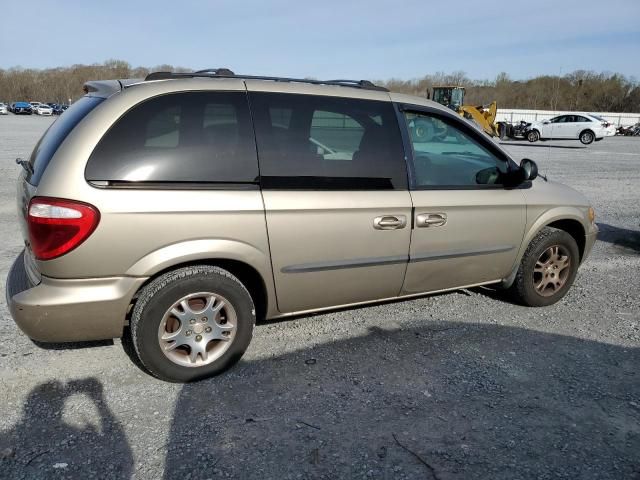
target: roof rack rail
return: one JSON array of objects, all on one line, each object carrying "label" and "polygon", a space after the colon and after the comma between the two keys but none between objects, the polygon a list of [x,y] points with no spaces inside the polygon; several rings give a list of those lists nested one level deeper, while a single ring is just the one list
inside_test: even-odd
[{"label": "roof rack rail", "polygon": [[291,82],[312,84],[319,85],[326,85],[343,86],[388,92],[387,88],[373,84],[370,80],[348,80],[344,79],[332,80],[298,79],[299,78],[277,77],[265,76],[243,75],[236,74],[228,68],[218,68],[216,69],[207,69],[194,72],[151,72],[145,79],[145,81],[185,78],[233,78],[253,80],[266,80],[280,82]]}]

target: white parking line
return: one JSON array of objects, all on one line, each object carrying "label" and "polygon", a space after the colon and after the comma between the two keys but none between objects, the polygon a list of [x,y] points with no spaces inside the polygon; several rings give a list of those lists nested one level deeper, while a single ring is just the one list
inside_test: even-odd
[{"label": "white parking line", "polygon": [[608,151],[610,152],[604,151],[597,151],[589,150],[588,152],[592,154],[597,154],[618,155],[639,156],[640,156],[640,153],[620,152],[614,152]]}]

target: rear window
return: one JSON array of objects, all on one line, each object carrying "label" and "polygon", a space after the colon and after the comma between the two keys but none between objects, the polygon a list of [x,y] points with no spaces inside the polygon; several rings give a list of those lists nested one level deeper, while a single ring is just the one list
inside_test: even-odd
[{"label": "rear window", "polygon": [[88,181],[105,181],[115,183],[256,183],[258,175],[258,165],[253,132],[246,94],[242,92],[181,92],[155,97],[137,105],[122,116],[103,137],[93,152],[86,167],[85,176]]},{"label": "rear window", "polygon": [[27,181],[34,186],[38,185],[51,159],[64,140],[77,124],[92,110],[105,99],[102,98],[85,96],[81,98],[65,111],[48,129],[36,145],[31,155],[30,160],[33,169],[33,173],[27,176]]}]

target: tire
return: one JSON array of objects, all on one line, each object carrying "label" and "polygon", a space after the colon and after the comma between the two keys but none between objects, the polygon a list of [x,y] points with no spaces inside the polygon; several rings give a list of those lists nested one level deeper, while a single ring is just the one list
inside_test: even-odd
[{"label": "tire", "polygon": [[[552,305],[564,297],[572,285],[576,275],[579,264],[579,249],[573,237],[565,231],[549,227],[545,227],[536,235],[527,248],[522,259],[513,284],[509,290],[512,296],[517,302],[527,306],[538,307]],[[568,257],[568,265],[562,269],[563,257]],[[553,248],[558,248],[556,257],[549,255]]]},{"label": "tire", "polygon": [[579,139],[582,144],[588,145],[592,143],[595,139],[595,135],[592,131],[588,130],[584,130],[586,131],[581,132],[579,138]]},{"label": "tire", "polygon": [[135,352],[141,363],[148,372],[160,379],[172,382],[187,382],[199,380],[219,374],[234,365],[242,356],[250,343],[255,323],[255,307],[251,296],[242,283],[228,271],[214,266],[200,265],[177,269],[162,275],[143,287],[133,310],[130,325],[131,339]]},{"label": "tire", "polygon": [[526,136],[527,140],[532,143],[537,141],[540,140],[540,135],[538,131],[536,130],[532,130],[528,132]]}]

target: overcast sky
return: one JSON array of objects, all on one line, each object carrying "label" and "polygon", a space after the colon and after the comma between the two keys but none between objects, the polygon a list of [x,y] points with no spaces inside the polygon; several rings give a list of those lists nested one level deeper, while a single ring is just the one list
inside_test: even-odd
[{"label": "overcast sky", "polygon": [[101,62],[111,58],[124,60],[135,66],[153,66],[166,63],[192,68],[229,67],[237,73],[324,78],[413,78],[439,71],[449,72],[462,70],[474,79],[492,79],[502,70],[517,79],[544,74],[566,73],[579,69],[618,72],[640,79],[640,0],[542,0],[489,2],[476,0],[383,2],[368,0],[355,2],[327,0],[256,1],[134,0],[127,1],[55,0],[0,0],[0,69],[18,66],[39,68]]}]

